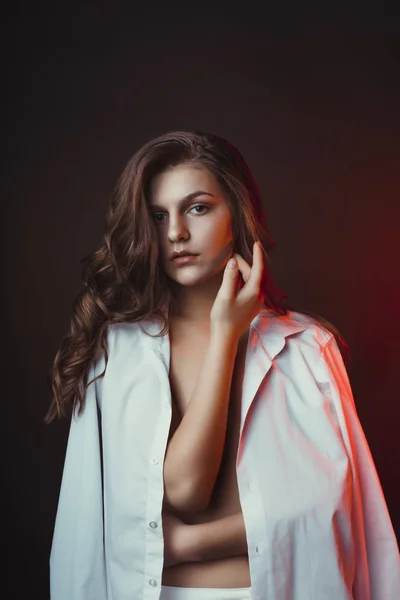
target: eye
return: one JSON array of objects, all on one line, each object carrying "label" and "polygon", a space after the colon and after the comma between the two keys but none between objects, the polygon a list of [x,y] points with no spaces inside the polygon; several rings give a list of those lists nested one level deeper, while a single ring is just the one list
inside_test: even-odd
[{"label": "eye", "polygon": [[[189,210],[192,210],[196,208],[201,208],[208,209],[208,206],[203,204],[198,204],[200,205],[197,205],[193,207]],[[202,213],[195,213],[198,214],[204,214]]]},{"label": "eye", "polygon": [[157,218],[158,215],[162,215],[162,213],[153,213],[153,217],[156,222],[159,223],[164,219],[161,219],[161,220]]},{"label": "eye", "polygon": [[[153,213],[153,216],[156,222],[159,223],[163,222],[165,220],[157,218],[159,215],[164,216],[164,213],[156,212],[158,213]],[[194,206],[189,210],[191,211],[198,208],[204,209],[208,210],[209,206],[203,204],[199,204]],[[204,214],[204,210],[203,212],[196,212],[196,214],[200,215]]]}]

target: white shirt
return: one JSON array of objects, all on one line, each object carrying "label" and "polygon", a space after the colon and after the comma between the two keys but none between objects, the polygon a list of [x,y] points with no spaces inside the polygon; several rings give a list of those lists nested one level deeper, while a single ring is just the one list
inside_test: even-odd
[{"label": "white shirt", "polygon": [[[236,464],[239,494],[247,535],[252,600],[398,600],[400,596],[400,563],[398,546],[376,469],[356,411],[349,380],[335,338],[311,318],[290,310],[287,316],[276,317],[264,308],[251,323],[247,349],[243,384],[239,443]],[[151,339],[140,326],[153,333],[161,330],[155,319],[137,323],[112,325],[107,333],[109,360],[105,375],[88,387],[83,414],[72,417],[50,559],[51,600],[159,600],[163,565],[163,534],[161,513],[163,498],[163,465],[172,414],[169,378],[170,336]],[[104,371],[104,357],[92,362],[88,381]]]}]

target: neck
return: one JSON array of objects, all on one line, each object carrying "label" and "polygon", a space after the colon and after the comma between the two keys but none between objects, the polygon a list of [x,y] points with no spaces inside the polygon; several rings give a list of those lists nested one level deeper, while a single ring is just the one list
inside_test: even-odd
[{"label": "neck", "polygon": [[191,286],[173,285],[174,309],[170,313],[170,318],[200,324],[209,324],[210,320],[210,312],[222,283],[223,273],[220,272],[206,282],[198,285]]}]

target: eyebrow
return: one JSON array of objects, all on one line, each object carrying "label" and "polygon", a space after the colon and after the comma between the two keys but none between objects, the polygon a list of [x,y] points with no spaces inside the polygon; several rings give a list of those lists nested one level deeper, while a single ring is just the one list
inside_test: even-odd
[{"label": "eyebrow", "polygon": [[[194,199],[199,196],[203,195],[207,195],[212,197],[216,197],[212,194],[201,190],[197,190],[185,196],[178,202],[178,206],[181,207],[188,204]],[[156,204],[151,204],[149,209],[158,209],[162,210],[164,208]]]}]

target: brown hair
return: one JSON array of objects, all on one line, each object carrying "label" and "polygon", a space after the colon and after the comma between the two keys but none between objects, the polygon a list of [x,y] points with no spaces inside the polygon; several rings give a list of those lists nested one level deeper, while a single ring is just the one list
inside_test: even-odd
[{"label": "brown hair", "polygon": [[[228,141],[218,135],[197,131],[174,131],[150,140],[133,155],[120,177],[112,195],[106,218],[104,240],[99,248],[81,260],[83,286],[74,303],[69,331],[62,340],[56,354],[51,372],[52,400],[44,422],[49,423],[57,416],[67,416],[77,402],[79,414],[84,406],[86,388],[96,379],[104,375],[105,370],[88,384],[87,380],[91,361],[104,353],[106,369],[108,360],[107,343],[107,329],[112,323],[135,322],[155,316],[162,317],[163,327],[156,337],[166,334],[169,329],[168,319],[161,308],[166,305],[174,306],[174,299],[164,271],[159,262],[156,225],[149,209],[148,198],[152,178],[167,168],[184,163],[192,163],[207,169],[214,175],[225,192],[232,213],[233,249],[251,264],[253,244],[257,239],[261,242],[267,266],[270,262],[267,254],[276,244],[268,229],[262,205],[260,192],[249,168],[240,152]],[[276,287],[266,267],[261,286],[264,296],[264,305],[278,315],[285,315],[291,307],[282,303],[288,298]],[[313,312],[298,311],[313,317],[334,335],[346,362],[348,358],[348,346],[339,332],[332,324]]]}]

